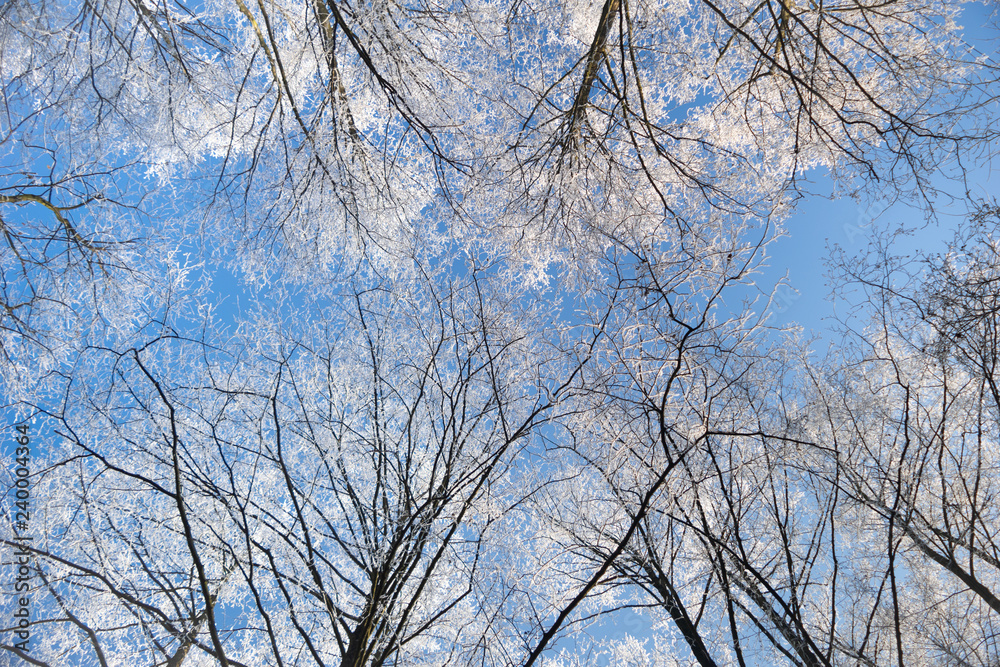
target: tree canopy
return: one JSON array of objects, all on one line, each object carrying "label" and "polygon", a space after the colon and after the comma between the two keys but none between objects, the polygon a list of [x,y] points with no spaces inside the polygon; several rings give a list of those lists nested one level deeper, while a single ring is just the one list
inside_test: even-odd
[{"label": "tree canopy", "polygon": [[902,262],[884,230],[865,257],[833,256],[836,280],[867,295],[841,345],[819,360],[795,336],[767,324],[772,288],[757,278],[813,173],[833,178],[840,192],[931,201],[935,178],[987,158],[995,137],[996,65],[963,40],[960,4],[930,0],[457,2],[290,0],[9,0],[0,6],[0,263],[0,391],[12,419],[33,429],[31,457],[9,451],[4,511],[30,513],[30,541],[12,521],[0,522],[4,553],[27,553],[27,592],[0,572],[5,620],[17,605],[31,608],[30,645],[0,620],[2,655],[36,665],[505,665],[997,665],[1000,559],[995,491],[1000,413],[997,372],[998,210],[981,201],[944,252]]}]

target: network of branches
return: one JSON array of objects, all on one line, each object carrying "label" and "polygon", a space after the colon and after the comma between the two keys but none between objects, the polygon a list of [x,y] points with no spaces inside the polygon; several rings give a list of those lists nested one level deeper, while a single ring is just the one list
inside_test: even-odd
[{"label": "network of branches", "polygon": [[[913,666],[996,667],[1000,661],[1000,206],[972,200],[952,240],[908,258],[898,252],[896,229],[872,227],[866,254],[831,253],[831,279],[855,308],[825,358],[770,320],[775,286],[763,284],[762,267],[816,178],[830,179],[838,193],[934,205],[937,184],[987,161],[996,138],[997,70],[958,25],[985,12],[942,0],[560,0],[555,2],[386,0],[8,0],[0,5],[0,393],[8,422],[33,432],[30,457],[7,450],[0,476],[0,660],[47,666],[493,666],[808,667]],[[30,606],[29,634],[12,614]],[[16,551],[23,577],[7,576]]]}]

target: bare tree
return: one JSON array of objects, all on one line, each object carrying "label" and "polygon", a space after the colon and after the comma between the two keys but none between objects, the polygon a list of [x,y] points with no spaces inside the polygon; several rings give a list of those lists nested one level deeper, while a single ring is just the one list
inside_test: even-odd
[{"label": "bare tree", "polygon": [[[663,658],[745,666],[756,660],[812,665],[993,661],[994,565],[991,470],[996,412],[993,251],[981,233],[966,260],[931,262],[934,278],[910,293],[859,272],[873,292],[881,333],[863,335],[847,372],[812,369],[770,339],[753,279],[810,169],[827,169],[844,184],[922,190],[928,174],[991,139],[992,65],[968,51],[954,22],[959,6],[942,2],[721,2],[492,4],[119,0],[58,3],[14,0],[0,7],[0,155],[3,375],[9,400],[50,420],[60,437],[35,477],[45,535],[33,548],[40,618],[52,641],[31,658],[43,664],[411,664],[536,664],[619,609],[635,610],[672,628],[654,639],[679,638],[684,649]],[[207,276],[221,264],[245,282],[254,306],[219,324]]]},{"label": "bare tree", "polygon": [[810,419],[836,465],[836,483],[845,502],[845,511],[864,527],[866,543],[872,551],[873,579],[881,582],[869,603],[872,621],[848,642],[857,653],[877,665],[885,656],[909,664],[987,665],[995,663],[999,647],[993,627],[1000,612],[997,543],[1000,520],[994,506],[999,407],[996,390],[997,274],[997,213],[995,205],[980,205],[968,224],[962,227],[941,253],[922,252],[913,260],[895,256],[890,242],[877,241],[867,259],[839,264],[842,273],[865,297],[860,312],[871,324],[850,332],[852,345],[842,359],[833,359],[814,374],[818,399]]},{"label": "bare tree", "polygon": [[[718,243],[711,235],[696,246],[693,234],[685,233],[688,242],[623,253],[617,258],[618,278],[595,303],[613,305],[591,314],[588,329],[599,332],[591,351],[594,361],[583,368],[574,418],[559,420],[567,434],[553,448],[553,458],[561,464],[558,480],[538,496],[538,513],[549,521],[546,552],[565,588],[539,620],[539,636],[525,665],[535,663],[552,643],[574,637],[584,645],[622,659],[632,652],[654,662],[645,649],[601,638],[615,617],[631,613],[645,619],[670,659],[689,659],[704,667],[760,661],[798,665],[830,665],[843,659],[832,632],[839,603],[838,549],[845,548],[837,534],[838,491],[814,470],[812,442],[791,430],[781,403],[781,388],[797,364],[794,345],[770,335],[751,303],[734,312],[725,303],[730,293],[751,280],[761,256],[758,245]],[[600,621],[594,635],[587,639],[587,625]],[[684,647],[667,648],[671,637]]]},{"label": "bare tree", "polygon": [[316,325],[293,329],[267,325],[277,313],[263,311],[240,346],[233,341],[224,351],[164,327],[141,346],[123,350],[91,349],[79,360],[76,374],[65,382],[63,408],[52,416],[63,439],[35,483],[36,497],[46,499],[35,515],[48,536],[32,548],[40,587],[34,594],[47,642],[31,655],[42,664],[98,661],[104,664],[309,664],[376,665],[483,661],[502,648],[483,645],[498,620],[489,611],[499,594],[489,582],[503,575],[504,555],[491,546],[508,504],[518,497],[511,468],[557,400],[561,389],[546,380],[543,350],[535,349],[538,306],[516,307],[479,280],[478,268],[461,283],[415,285],[408,293],[378,285],[349,291],[343,304],[312,311],[299,304],[291,314],[313,313]]},{"label": "bare tree", "polygon": [[[808,4],[723,2],[632,4],[627,2],[436,6],[425,3],[232,2],[205,4],[114,0],[95,3],[8,2],[1,17],[8,100],[4,133],[16,154],[48,151],[75,167],[78,160],[96,159],[95,175],[127,167],[137,186],[151,173],[204,209],[215,244],[224,239],[243,248],[249,273],[287,268],[308,272],[346,252],[365,253],[390,265],[406,257],[409,235],[444,225],[456,236],[501,243],[528,265],[569,259],[650,234],[662,218],[687,228],[718,212],[766,217],[787,208],[789,188],[811,168],[842,171],[845,183],[855,176],[881,179],[881,188],[923,178],[957,150],[989,139],[989,124],[979,117],[991,95],[992,69],[963,43],[953,23],[960,6],[942,2]],[[28,180],[43,169],[31,163]]]}]

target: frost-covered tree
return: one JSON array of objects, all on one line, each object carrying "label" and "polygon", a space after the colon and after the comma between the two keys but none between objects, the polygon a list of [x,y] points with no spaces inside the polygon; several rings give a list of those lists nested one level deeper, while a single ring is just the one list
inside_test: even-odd
[{"label": "frost-covered tree", "polygon": [[[885,660],[894,651],[856,628],[901,628],[895,546],[848,563],[839,526],[854,520],[860,535],[872,502],[844,503],[847,468],[819,453],[821,427],[790,412],[776,394],[795,358],[768,342],[753,279],[810,169],[830,172],[843,187],[923,192],[930,173],[991,140],[992,69],[963,43],[956,21],[962,6],[943,2],[696,2],[414,3],[275,0],[12,2],[0,6],[0,191],[3,393],[17,409],[50,425],[54,440],[36,474],[35,597],[47,644],[29,657],[46,664],[537,664],[548,659],[585,662],[599,653],[639,660],[635,642],[589,641],[587,628],[626,608],[646,613],[665,661],[744,665],[753,659],[811,665]],[[880,594],[859,599],[848,614],[837,591],[869,587],[871,566],[892,573],[895,625]],[[221,266],[246,298],[235,309],[211,283]],[[910,535],[893,518],[887,545]]]},{"label": "frost-covered tree", "polygon": [[[836,587],[837,538],[831,515],[838,510],[837,491],[813,465],[813,442],[789,432],[781,401],[782,387],[798,364],[791,341],[763,335],[762,322],[747,305],[744,311],[719,307],[727,292],[746,280],[749,268],[737,249],[716,249],[717,262],[673,276],[669,270],[680,250],[668,247],[644,255],[643,270],[619,280],[615,297],[599,301],[618,304],[606,313],[594,312],[589,326],[602,331],[591,352],[598,361],[583,368],[574,417],[559,420],[567,435],[551,457],[561,471],[535,500],[548,528],[541,539],[569,590],[549,619],[549,641],[577,634],[591,650],[614,656],[626,646],[601,636],[621,618],[633,613],[661,645],[663,664],[734,665],[759,664],[839,664],[844,657],[830,636],[829,625],[837,615],[829,590]],[[539,642],[534,657],[545,655]]]},{"label": "frost-covered tree", "polygon": [[994,627],[1000,610],[1000,519],[996,507],[1000,404],[997,391],[998,319],[998,212],[995,205],[982,205],[940,253],[923,252],[912,258],[894,255],[894,245],[880,238],[867,257],[839,263],[842,276],[862,299],[855,327],[842,351],[813,372],[814,402],[802,404],[802,435],[821,445],[827,479],[840,491],[838,521],[853,534],[854,550],[842,556],[863,565],[848,581],[860,599],[838,625],[838,641],[861,660],[876,664],[899,661],[907,664],[994,665],[1000,652]]},{"label": "frost-covered tree", "polygon": [[501,255],[518,278],[538,282],[600,270],[601,258],[611,247],[653,245],[734,218],[781,222],[804,173],[823,167],[854,189],[854,177],[879,179],[879,188],[923,188],[938,164],[991,137],[983,103],[991,99],[992,68],[965,45],[955,22],[961,5],[947,2],[755,3],[740,2],[431,4],[304,2],[33,2],[5,2],[0,18],[4,112],[0,120],[0,210],[3,216],[3,353],[7,392],[15,394],[32,381],[26,366],[54,367],[88,331],[124,330],[159,272],[177,272],[198,238],[206,260],[227,265],[252,285],[278,280],[309,281],[347,257],[365,257],[389,276],[408,262],[415,244],[484,248]]},{"label": "frost-covered tree", "polygon": [[[116,201],[111,183],[129,183],[127,204],[157,208],[141,195],[168,186],[183,210],[204,209],[196,224],[244,250],[244,268],[254,273],[280,265],[305,270],[346,249],[397,262],[415,229],[438,230],[502,243],[538,272],[548,264],[607,247],[607,237],[650,235],[663,217],[684,228],[700,223],[709,210],[766,216],[787,203],[785,194],[807,170],[821,167],[850,176],[878,177],[884,186],[922,178],[952,149],[987,136],[975,113],[990,95],[988,65],[966,49],[955,22],[961,5],[947,2],[712,2],[495,4],[280,2],[8,2],[0,16],[4,93],[5,192],[39,196],[61,211],[98,197]],[[116,242],[134,238],[126,223],[117,228],[97,225]],[[74,229],[85,238],[93,229],[77,220]]]},{"label": "frost-covered tree", "polygon": [[[519,455],[534,442],[534,427],[552,413],[562,390],[535,333],[547,316],[543,309],[480,285],[477,269],[448,288],[414,284],[410,291],[371,288],[346,291],[340,304],[262,311],[220,349],[217,337],[190,338],[161,323],[150,323],[144,344],[125,350],[92,347],[79,356],[73,376],[64,379],[62,403],[46,417],[60,438],[46,453],[34,485],[34,522],[45,534],[31,545],[38,588],[33,591],[36,633],[44,635],[29,656],[39,664],[315,664],[367,665],[503,663],[496,653],[518,649],[489,639],[513,632],[501,611],[518,536],[508,513],[523,488]],[[276,318],[308,316],[313,322],[282,323]]]}]

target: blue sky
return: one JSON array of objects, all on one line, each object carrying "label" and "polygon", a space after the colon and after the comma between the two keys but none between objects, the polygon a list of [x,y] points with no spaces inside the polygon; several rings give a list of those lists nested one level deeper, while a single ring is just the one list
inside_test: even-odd
[{"label": "blue sky", "polygon": [[[905,203],[888,204],[878,201],[858,201],[847,198],[830,198],[816,195],[802,199],[795,214],[786,222],[787,234],[770,248],[766,271],[758,278],[762,289],[785,278],[786,286],[779,287],[770,323],[779,326],[801,325],[808,332],[826,335],[836,316],[845,315],[849,303],[833,301],[827,274],[827,264],[832,246],[839,246],[849,256],[866,251],[874,231],[904,226],[913,231],[898,247],[903,254],[937,249],[951,236],[954,225],[964,219],[968,209],[961,182],[939,177],[934,183],[942,192],[935,201],[936,211],[932,219],[928,219],[927,212],[917,206]],[[998,175],[985,166],[972,171],[969,183],[969,195],[975,199],[990,199],[998,195]]]},{"label": "blue sky", "polygon": [[[802,199],[798,204],[796,213],[785,223],[788,234],[769,249],[768,267],[759,277],[759,286],[764,291],[784,277],[788,285],[779,289],[771,321],[777,326],[802,325],[807,331],[821,332],[831,324],[830,318],[845,311],[844,304],[836,304],[828,299],[830,289],[825,274],[829,246],[839,244],[848,254],[865,251],[873,230],[880,227],[903,225],[917,229],[909,241],[909,249],[920,248],[929,249],[950,236],[950,229],[965,213],[965,184],[941,177],[934,183],[943,193],[935,202],[939,212],[935,220],[927,222],[925,211],[917,207],[900,204],[889,206],[872,193],[870,199],[831,198],[828,193],[833,188],[823,174],[813,174],[813,189],[819,193]],[[215,277],[212,287],[215,298],[224,299],[221,315],[232,314],[238,305],[245,309],[249,304],[247,294],[227,270],[207,266],[207,272]],[[984,53],[993,54],[996,49],[986,41],[986,32],[980,28],[989,14],[985,5],[971,5],[965,21],[970,41],[974,41]],[[967,183],[972,198],[989,199],[996,191],[996,175],[986,166],[973,170]],[[55,437],[39,420],[32,430],[35,446],[43,448],[47,439]],[[0,451],[6,453],[13,444],[13,434],[7,430],[0,445]],[[620,631],[644,632],[641,626],[634,628],[627,623],[634,618],[625,613]],[[34,464],[36,471],[41,464],[40,455]]]},{"label": "blue sky", "polygon": [[[867,199],[835,198],[830,196],[832,182],[823,174],[810,174],[816,194],[803,198],[798,204],[796,212],[786,223],[787,235],[769,249],[768,269],[759,277],[762,290],[787,276],[787,287],[779,288],[777,301],[770,322],[778,326],[801,325],[808,332],[825,334],[833,322],[831,318],[845,313],[848,304],[830,301],[830,288],[826,276],[826,264],[831,246],[838,245],[850,255],[865,251],[874,229],[903,226],[913,229],[913,233],[900,248],[901,252],[934,249],[951,236],[954,224],[962,219],[968,210],[965,189],[973,199],[990,199],[998,195],[1000,176],[986,164],[969,169],[966,182],[942,176],[935,178],[932,184],[941,192],[933,203],[937,212],[933,220],[927,220],[927,212],[918,206],[900,202],[892,205],[878,199],[878,191],[870,188]],[[988,27],[994,8],[984,3],[966,5],[961,22],[967,41],[987,58],[998,61],[995,34]],[[825,340],[832,342],[834,338],[826,336]]]}]

